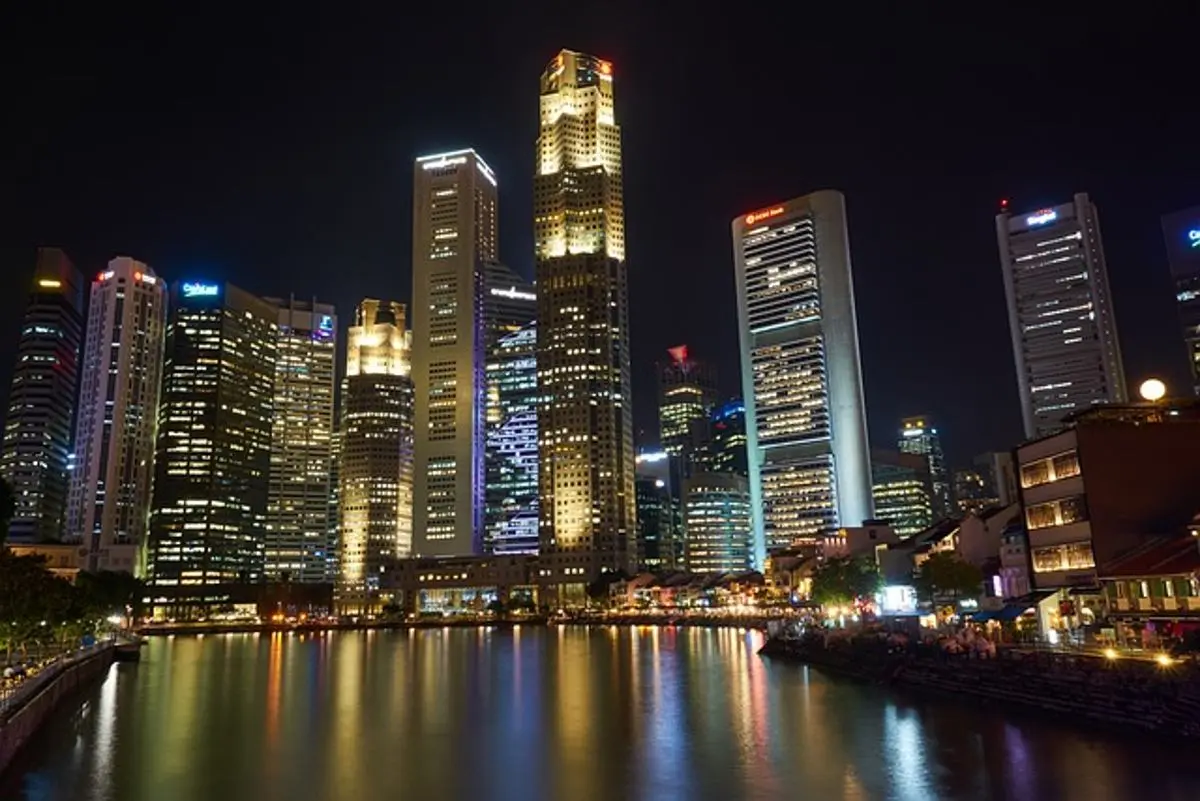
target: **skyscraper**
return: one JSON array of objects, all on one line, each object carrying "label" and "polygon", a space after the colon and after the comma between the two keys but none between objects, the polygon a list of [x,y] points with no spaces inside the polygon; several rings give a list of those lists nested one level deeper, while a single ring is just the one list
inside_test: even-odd
[{"label": "skyscraper", "polygon": [[55,248],[38,249],[31,291],[22,323],[7,410],[0,461],[0,474],[8,481],[14,494],[15,506],[8,533],[9,541],[34,542],[59,539],[63,535],[68,491],[68,458],[71,451],[74,406],[78,388],[79,358],[83,327],[83,278],[63,252]]},{"label": "skyscraper", "polygon": [[844,198],[840,192],[825,190],[736,217],[732,223],[747,444],[754,525],[754,564],[761,568],[768,550],[817,542],[824,532],[857,525],[872,517],[870,464]]},{"label": "skyscraper", "polygon": [[81,375],[75,442],[75,460],[68,513],[68,535],[80,538],[89,552],[88,569],[144,573],[146,544],[150,519],[167,309],[166,286],[148,266],[125,256],[111,260],[107,268],[92,282]]},{"label": "skyscraper", "polygon": [[267,298],[277,309],[277,354],[275,369],[270,481],[265,548],[265,575],[268,581],[319,583],[332,581],[336,572],[335,544],[336,522],[330,499],[333,488],[333,453],[335,374],[337,319],[334,306],[316,301],[300,301]]},{"label": "skyscraper", "polygon": [[902,537],[914,535],[929,527],[933,521],[934,492],[929,472],[929,460],[921,454],[872,449],[871,453],[873,484],[873,495],[876,518],[888,521],[894,531]]},{"label": "skyscraper", "polygon": [[698,460],[700,468],[704,471],[721,473],[730,472],[748,477],[749,471],[747,459],[745,413],[744,404],[741,399],[734,399],[717,406],[710,416],[708,440]]},{"label": "skyscraper", "polygon": [[686,567],[691,572],[742,572],[753,568],[752,516],[749,486],[746,478],[735,473],[698,473],[686,480],[684,492],[684,516]]},{"label": "skyscraper", "polygon": [[603,571],[632,568],[636,550],[634,462],[620,128],[615,117],[612,64],[592,56],[563,49],[548,65],[540,80],[540,129],[535,151],[534,222],[538,311],[540,546],[548,583],[566,586],[560,597],[580,595],[585,583]]},{"label": "skyscraper", "polygon": [[691,458],[707,439],[710,416],[717,399],[716,370],[710,365],[690,358],[686,344],[669,349],[670,361],[658,366],[659,385],[658,389],[660,444],[667,453],[683,460],[686,467]]},{"label": "skyscraper", "polygon": [[636,566],[639,571],[656,571],[683,569],[684,564],[684,548],[681,491],[674,483],[678,479],[671,465],[671,457],[664,451],[642,451],[636,457],[635,482],[637,527],[636,532]]},{"label": "skyscraper", "polygon": [[257,602],[257,585],[263,582],[278,345],[278,307],[230,284],[189,281],[173,283],[155,468],[149,580],[151,596],[167,599],[155,607],[175,607],[175,615],[186,616],[207,605],[250,605]]},{"label": "skyscraper", "polygon": [[380,575],[389,561],[413,554],[413,500],[414,472],[413,391],[410,360],[411,332],[406,331],[405,305],[366,298],[356,310],[355,326],[348,328],[346,374],[342,390],[338,477],[340,549],[337,604],[344,613],[374,613],[382,604]]},{"label": "skyscraper", "polygon": [[1200,398],[1200,205],[1168,215],[1163,218],[1163,227],[1172,278],[1174,282],[1186,354],[1192,374],[1195,394]]},{"label": "skyscraper", "polygon": [[897,444],[899,452],[918,455],[925,460],[932,493],[932,512],[934,519],[940,519],[955,514],[952,502],[952,488],[939,433],[926,416],[903,418]]},{"label": "skyscraper", "polygon": [[486,375],[487,384],[485,473],[486,495],[484,552],[500,554],[538,553],[537,409],[536,328],[536,295],[531,284],[501,265],[488,265],[486,273],[485,319],[487,352]]},{"label": "skyscraper", "polygon": [[1004,211],[995,218],[1026,437],[1044,436],[1059,428],[1064,416],[1099,403],[1123,403],[1128,398],[1096,209],[1083,192],[1069,202],[1017,216]]},{"label": "skyscraper", "polygon": [[497,187],[495,175],[479,155],[469,149],[419,157],[415,163],[413,237],[413,329],[412,374],[415,389],[416,478],[414,508],[417,553],[425,557],[481,553],[483,548],[485,472],[486,340],[484,306],[487,265],[497,261]]}]

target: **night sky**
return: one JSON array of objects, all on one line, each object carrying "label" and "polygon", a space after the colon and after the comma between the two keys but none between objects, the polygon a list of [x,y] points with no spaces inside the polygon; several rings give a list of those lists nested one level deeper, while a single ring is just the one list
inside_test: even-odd
[{"label": "night sky", "polygon": [[1179,4],[1153,18],[1145,4],[1071,14],[1060,4],[997,6],[986,21],[918,10],[826,16],[809,3],[717,4],[665,3],[516,3],[511,10],[437,3],[438,14],[392,4],[387,11],[352,14],[337,3],[312,16],[282,5],[272,14],[244,2],[236,15],[126,14],[107,4],[84,17],[33,10],[26,29],[9,29],[3,186],[7,194],[0,281],[0,381],[6,386],[35,246],[61,245],[90,278],[114,254],[138,257],[167,279],[224,278],[262,295],[318,296],[338,304],[345,325],[362,296],[410,298],[411,164],[416,155],[472,145],[500,177],[501,256],[521,273],[532,274],[532,180],[539,72],[565,46],[613,60],[623,143],[637,422],[648,442],[656,432],[653,365],[676,343],[718,364],[725,391],[739,392],[730,220],[741,213],[821,188],[841,189],[847,198],[867,404],[873,445],[889,446],[902,415],[934,414],[953,462],[1017,442],[1021,422],[993,222],[1001,197],[1020,213],[1087,191],[1098,206],[1130,386],[1154,373],[1183,388],[1185,371],[1159,223],[1160,214],[1200,202],[1200,105],[1196,51],[1200,14]]}]

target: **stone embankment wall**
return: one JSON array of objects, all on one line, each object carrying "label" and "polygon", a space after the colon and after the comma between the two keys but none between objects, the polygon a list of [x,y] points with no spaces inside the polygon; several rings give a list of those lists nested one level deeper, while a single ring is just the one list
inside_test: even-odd
[{"label": "stone embankment wall", "polygon": [[20,749],[37,731],[62,700],[81,687],[103,675],[114,660],[114,650],[111,646],[102,648],[65,667],[60,673],[14,708],[5,711],[0,721],[0,774],[4,771]]},{"label": "stone embankment wall", "polygon": [[996,659],[983,659],[944,654],[936,647],[911,646],[898,648],[871,641],[825,642],[819,636],[798,640],[770,639],[763,650],[763,654],[795,659],[835,673],[863,680],[1026,708],[1115,727],[1131,732],[1156,732],[1177,737],[1200,738],[1200,668],[1183,662],[1164,667],[1148,660],[1119,659],[1112,662],[1102,657],[1002,649]]}]

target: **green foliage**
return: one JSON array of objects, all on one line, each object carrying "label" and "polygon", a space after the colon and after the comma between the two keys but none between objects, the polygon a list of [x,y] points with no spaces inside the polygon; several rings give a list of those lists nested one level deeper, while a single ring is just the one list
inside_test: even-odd
[{"label": "green foliage", "polygon": [[812,599],[826,606],[847,605],[859,600],[873,597],[882,588],[882,580],[873,561],[865,558],[834,557],[824,561],[813,571],[811,594]]},{"label": "green foliage", "polygon": [[982,572],[976,567],[962,560],[955,553],[947,551],[933,554],[924,562],[915,578],[914,584],[920,600],[933,602],[935,598],[950,598],[956,600],[962,597],[976,597],[981,593],[983,578]]},{"label": "green foliage", "polygon": [[31,647],[42,649],[55,645],[61,647],[97,630],[109,615],[124,613],[127,607],[136,605],[142,597],[142,583],[127,574],[104,572],[98,574],[80,573],[75,584],[56,576],[46,568],[44,556],[16,556],[6,548],[0,547],[0,646],[5,652],[5,662],[11,661],[14,652],[27,653]]}]

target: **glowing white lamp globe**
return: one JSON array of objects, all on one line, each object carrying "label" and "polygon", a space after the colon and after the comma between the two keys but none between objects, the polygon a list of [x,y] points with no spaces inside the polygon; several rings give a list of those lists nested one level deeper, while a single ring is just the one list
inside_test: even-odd
[{"label": "glowing white lamp globe", "polygon": [[1143,399],[1150,402],[1155,402],[1162,399],[1166,394],[1166,386],[1163,381],[1156,378],[1146,379],[1140,386],[1139,393]]}]

